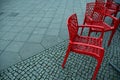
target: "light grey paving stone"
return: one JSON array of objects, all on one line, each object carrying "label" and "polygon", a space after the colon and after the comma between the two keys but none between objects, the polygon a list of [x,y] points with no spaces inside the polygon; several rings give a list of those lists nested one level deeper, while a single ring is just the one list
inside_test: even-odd
[{"label": "light grey paving stone", "polygon": [[22,59],[25,59],[36,54],[39,54],[37,53],[41,51],[45,49],[40,45],[42,44],[34,43],[25,43],[25,44],[22,49],[21,48],[20,54],[22,57]]},{"label": "light grey paving stone", "polygon": [[54,29],[50,28],[52,29],[48,29],[46,33],[46,35],[58,36],[59,32],[59,29]]},{"label": "light grey paving stone", "polygon": [[31,21],[32,17],[25,16],[22,20],[23,21],[27,21],[27,22]]},{"label": "light grey paving stone", "polygon": [[0,70],[4,69],[20,61],[21,61],[21,59],[19,55],[17,54],[19,53],[11,52],[5,52],[7,51],[3,52],[0,56]]},{"label": "light grey paving stone", "polygon": [[44,23],[50,23],[52,20],[52,18],[47,17],[49,18],[43,17],[45,18],[41,18],[43,19],[39,22]]},{"label": "light grey paving stone", "polygon": [[38,13],[38,16],[32,18],[31,21],[33,21],[34,23],[34,21],[38,23],[40,22],[42,18],[38,17],[39,15]]},{"label": "light grey paving stone", "polygon": [[0,54],[1,56],[2,52],[0,49]]},{"label": "light grey paving stone", "polygon": [[61,26],[61,23],[53,23],[52,25],[51,23],[48,29],[58,29],[59,30]]},{"label": "light grey paving stone", "polygon": [[10,41],[0,40],[0,50],[3,50],[9,45]]},{"label": "light grey paving stone", "polygon": [[8,32],[0,39],[9,40],[14,40],[15,36],[19,33],[10,32]]},{"label": "light grey paving stone", "polygon": [[13,26],[16,22],[17,21],[13,18],[9,17],[5,17],[6,21],[5,19],[6,25],[11,26]]},{"label": "light grey paving stone", "polygon": [[39,28],[48,28],[50,23],[45,23],[39,22],[41,23],[38,23],[36,27]]},{"label": "light grey paving stone", "polygon": [[16,36],[15,41],[26,41],[28,38],[30,34],[24,33],[20,33]]},{"label": "light grey paving stone", "polygon": [[2,37],[6,32],[1,32],[0,30],[0,40]]},{"label": "light grey paving stone", "polygon": [[43,37],[43,34],[32,34],[28,40],[28,42],[35,42],[40,43]]},{"label": "light grey paving stone", "polygon": [[24,43],[25,42],[18,42],[14,41],[12,42],[11,42],[5,50],[6,51],[19,52],[22,47]]},{"label": "light grey paving stone", "polygon": [[15,26],[13,27],[8,31],[11,32],[20,32],[23,28],[24,27],[19,27]]},{"label": "light grey paving stone", "polygon": [[31,19],[27,24],[26,26],[29,27],[29,25],[32,29],[33,26],[33,28],[37,26],[36,25],[40,22],[38,21],[34,21]]},{"label": "light grey paving stone", "polygon": [[38,12],[39,15],[38,16],[39,18],[43,18],[45,14],[45,12],[41,10],[42,11]]},{"label": "light grey paving stone", "polygon": [[5,31],[5,32],[9,31],[12,27],[13,26],[3,26],[0,30],[1,31]]},{"label": "light grey paving stone", "polygon": [[52,19],[52,24],[56,23],[60,24],[62,22],[62,18],[64,17],[54,17],[53,21]]},{"label": "light grey paving stone", "polygon": [[54,14],[47,14],[43,17],[49,18],[53,18],[54,16]]},{"label": "light grey paving stone", "polygon": [[45,33],[47,29],[43,28],[35,28],[35,31],[34,29],[33,34],[45,34]]},{"label": "light grey paving stone", "polygon": [[19,21],[15,23],[17,24],[15,25],[24,26],[27,24],[25,21]]},{"label": "light grey paving stone", "polygon": [[64,26],[63,28],[63,25],[60,29],[59,33],[59,37],[64,40],[68,39],[69,37],[67,26],[63,24]]},{"label": "light grey paving stone", "polygon": [[30,26],[26,27],[20,32],[27,33],[32,33],[32,32],[34,28],[32,27],[28,27]]}]

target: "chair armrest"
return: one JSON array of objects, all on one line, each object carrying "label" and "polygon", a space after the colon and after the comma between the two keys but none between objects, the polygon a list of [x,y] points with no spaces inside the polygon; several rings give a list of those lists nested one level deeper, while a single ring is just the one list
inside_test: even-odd
[{"label": "chair armrest", "polygon": [[113,19],[117,21],[118,19],[115,17],[109,14],[105,14],[105,16],[108,16]]},{"label": "chair armrest", "polygon": [[104,27],[103,26],[93,25],[79,25],[79,27],[83,27],[90,28],[95,28],[100,29],[104,31]]},{"label": "chair armrest", "polygon": [[114,26],[118,25],[119,21],[119,19],[111,15],[107,14],[105,14],[105,18],[107,16],[111,18],[113,21],[114,22],[113,25]]},{"label": "chair armrest", "polygon": [[91,47],[103,50],[104,52],[104,48],[101,48],[103,47],[93,45],[82,43],[75,42],[69,41],[70,44],[82,45]]}]

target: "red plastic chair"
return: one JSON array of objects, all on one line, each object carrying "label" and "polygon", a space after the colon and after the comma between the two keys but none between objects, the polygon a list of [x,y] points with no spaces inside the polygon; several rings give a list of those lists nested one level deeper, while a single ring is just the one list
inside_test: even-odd
[{"label": "red plastic chair", "polygon": [[[86,8],[85,16],[83,24],[94,25],[103,26],[106,33],[108,31],[112,31],[112,32],[109,39],[108,43],[108,47],[110,45],[112,38],[119,24],[119,20],[111,15],[107,14],[106,13],[106,8],[102,5],[98,5],[99,3],[98,4],[94,3],[87,3]],[[106,16],[110,17],[112,19],[113,23],[112,25],[108,25],[105,21],[104,23],[104,20]],[[94,31],[94,32],[98,32],[101,30],[92,28],[90,30],[89,36],[90,34],[90,33]]]},{"label": "red plastic chair", "polygon": [[111,4],[111,1],[113,0],[107,0],[107,3],[106,0],[96,0],[96,3],[101,3],[101,5],[105,6],[107,8],[106,13],[107,14],[113,15],[113,13],[115,17],[117,14],[118,7],[114,6],[116,5]]},{"label": "red plastic chair", "polygon": [[[66,56],[65,54],[64,60],[62,64],[62,68],[64,68],[64,66],[66,63],[68,57],[70,53],[70,52],[74,52],[78,54],[82,54],[90,56],[95,58],[97,61],[98,62],[94,72],[93,75],[92,80],[95,80],[101,64],[104,56],[104,49],[102,47],[102,40],[104,32],[104,28],[100,26],[90,25],[82,25],[78,26],[78,22],[76,14],[74,14],[70,16],[67,23],[68,27],[69,35],[69,42],[68,47],[66,51]],[[101,33],[99,37],[93,37],[86,35],[86,36],[82,34],[80,35],[78,35],[78,29],[82,29],[81,28],[83,29],[88,28],[93,28],[100,29],[101,31]]]},{"label": "red plastic chair", "polygon": [[119,5],[114,2],[114,0],[107,0],[106,5],[106,7],[110,10],[114,10],[115,12],[114,11],[114,16],[116,16],[119,10]]}]

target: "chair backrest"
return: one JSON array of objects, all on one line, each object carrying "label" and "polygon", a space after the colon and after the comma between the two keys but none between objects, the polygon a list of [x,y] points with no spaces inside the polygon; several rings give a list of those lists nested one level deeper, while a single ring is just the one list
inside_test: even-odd
[{"label": "chair backrest", "polygon": [[[79,35],[79,36],[87,36],[90,37],[88,34],[89,33],[89,31],[87,32],[87,30],[86,29],[88,29],[89,30],[90,28],[99,29],[101,32],[100,35],[97,37],[95,37],[101,39],[103,38],[103,34],[104,34],[104,27],[101,26],[96,26],[96,25],[80,25],[78,26],[78,20],[77,20],[77,15],[75,14],[73,14],[68,18],[67,25],[68,25],[69,38],[70,40],[73,41],[75,37],[78,36],[78,30],[81,30],[80,34],[81,33],[81,35]],[[86,35],[82,35],[82,34],[84,34],[84,32],[82,31],[82,29],[85,30],[85,33]],[[93,36],[91,36],[92,38]],[[87,32],[87,33],[86,32]]]},{"label": "chair backrest", "polygon": [[78,35],[78,24],[77,15],[76,14],[72,14],[68,19],[67,23],[68,27],[69,36],[70,40],[73,40],[76,35]]},{"label": "chair backrest", "polygon": [[[79,25],[79,29],[82,28],[83,29],[82,33],[84,34],[82,35],[79,36],[93,37],[99,39],[103,39],[104,31],[104,27],[103,26],[93,25]],[[97,35],[93,33],[92,35],[88,35],[91,28],[94,28],[96,31],[98,29],[100,31],[98,35],[97,33]],[[84,33],[84,31],[85,31],[85,32]]]},{"label": "chair backrest", "polygon": [[108,9],[111,8],[112,4],[113,4],[113,0],[107,0],[106,5],[106,6]]},{"label": "chair backrest", "polygon": [[97,0],[94,2],[105,3],[105,0]]},{"label": "chair backrest", "polygon": [[113,3],[113,0],[106,0],[108,1],[106,2]]},{"label": "chair backrest", "polygon": [[96,22],[103,21],[103,20],[105,17],[104,13],[105,15],[105,10],[106,10],[104,6],[102,5],[100,4],[102,3],[87,3],[86,8],[86,13],[85,14],[91,17],[95,23]]}]

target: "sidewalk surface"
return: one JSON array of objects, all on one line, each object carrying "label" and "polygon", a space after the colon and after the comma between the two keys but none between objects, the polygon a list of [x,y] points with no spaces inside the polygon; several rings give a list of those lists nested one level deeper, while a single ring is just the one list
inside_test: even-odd
[{"label": "sidewalk surface", "polygon": [[[82,55],[71,54],[64,70],[61,67],[61,66],[67,45],[68,33],[66,23],[67,18],[73,13],[77,13],[79,21],[79,24],[83,22],[86,3],[90,2],[95,0],[0,0],[0,80],[54,80],[90,80],[96,63],[95,59]],[[120,76],[118,72],[112,68],[109,64],[109,62],[111,62],[120,68],[120,36],[120,32],[117,30],[115,35],[110,46],[111,47],[106,47],[106,44],[109,36],[109,32],[105,34],[104,44],[103,45],[105,48],[105,56],[104,60],[97,77],[97,80],[119,80]]]}]

